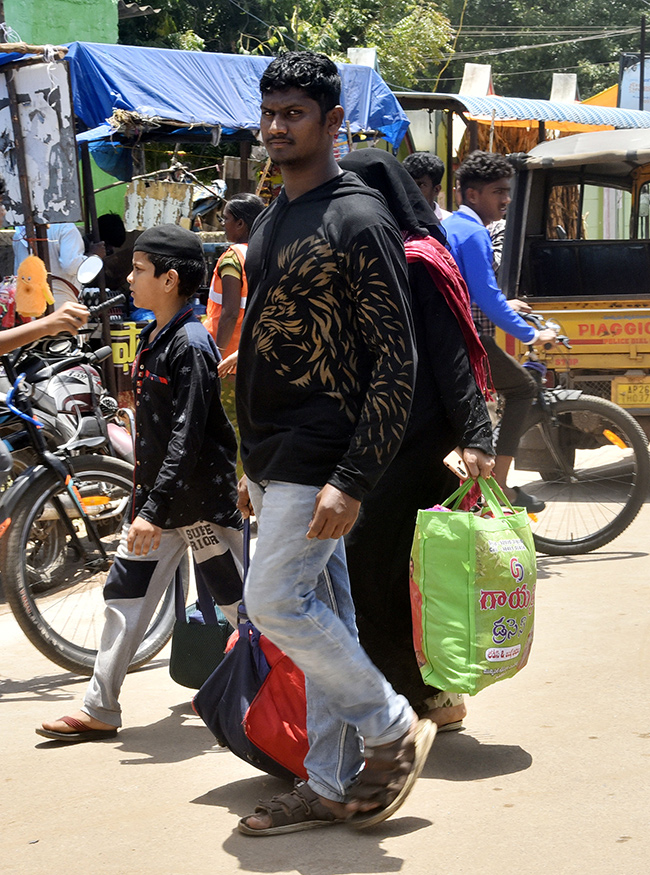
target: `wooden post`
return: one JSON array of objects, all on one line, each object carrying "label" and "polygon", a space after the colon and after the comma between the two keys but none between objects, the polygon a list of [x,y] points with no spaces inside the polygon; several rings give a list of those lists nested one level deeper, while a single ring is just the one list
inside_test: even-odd
[{"label": "wooden post", "polygon": [[[83,141],[80,145],[81,149],[82,178],[83,182],[84,209],[90,229],[91,238],[94,244],[100,242],[100,238],[98,224],[88,143]],[[105,385],[113,396],[117,398],[117,383],[112,356],[103,362],[102,367]],[[105,345],[111,345],[110,322],[109,313],[105,311],[101,314],[102,334],[102,339]],[[99,300],[101,304],[107,299],[104,273],[103,268],[97,278],[99,290]]]},{"label": "wooden post", "polygon": [[454,201],[453,197],[454,183],[453,156],[453,145],[452,141],[453,129],[453,110],[448,109],[446,119],[447,123],[446,128],[447,132],[446,165],[446,208],[449,212],[454,210]]},{"label": "wooden post", "polygon": [[470,119],[469,122],[469,150],[470,152],[474,151],[478,149],[478,125],[476,120]]},{"label": "wooden post", "polygon": [[30,241],[37,239],[36,253],[44,262],[49,273],[49,250],[47,244],[47,224],[35,224],[31,200],[26,160],[24,137],[20,120],[18,96],[14,79],[14,68],[9,64],[6,74],[7,89],[9,101],[20,188],[26,237],[30,249]]},{"label": "wooden post", "polygon": [[248,160],[251,154],[251,143],[248,141],[242,141],[240,144],[240,191],[241,193],[250,191],[250,182],[248,178]]}]

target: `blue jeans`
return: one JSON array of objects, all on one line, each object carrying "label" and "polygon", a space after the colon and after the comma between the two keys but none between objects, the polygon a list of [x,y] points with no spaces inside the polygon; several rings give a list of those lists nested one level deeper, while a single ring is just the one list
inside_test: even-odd
[{"label": "blue jeans", "polygon": [[245,584],[244,597],[248,615],[256,626],[277,646],[285,651],[306,676],[307,726],[310,748],[305,763],[309,785],[316,793],[335,801],[345,801],[347,792],[363,765],[363,746],[389,743],[402,736],[411,724],[413,713],[406,699],[396,694],[359,645],[342,540],[307,540],[306,534],[319,488],[270,480],[259,484],[249,482],[249,491],[258,522],[257,544]]}]

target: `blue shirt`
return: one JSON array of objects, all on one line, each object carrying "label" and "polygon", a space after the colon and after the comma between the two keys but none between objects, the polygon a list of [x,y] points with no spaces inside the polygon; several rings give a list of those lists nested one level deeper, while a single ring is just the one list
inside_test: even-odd
[{"label": "blue shirt", "polygon": [[447,218],[442,223],[447,235],[449,247],[469,290],[471,301],[495,324],[504,331],[525,343],[530,343],[536,336],[536,331],[509,306],[507,300],[497,284],[493,268],[493,249],[488,231],[473,211],[466,211],[462,208]]}]

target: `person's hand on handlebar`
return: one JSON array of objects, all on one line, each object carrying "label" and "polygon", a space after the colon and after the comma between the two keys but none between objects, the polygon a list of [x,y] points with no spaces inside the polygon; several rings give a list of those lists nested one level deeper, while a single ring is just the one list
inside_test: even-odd
[{"label": "person's hand on handlebar", "polygon": [[557,342],[557,335],[555,331],[546,327],[545,329],[539,330],[537,337],[532,343],[533,346],[555,345]]},{"label": "person's hand on handlebar", "polygon": [[68,332],[74,334],[88,321],[89,313],[87,308],[83,305],[79,303],[66,302],[54,312],[43,317],[38,321],[43,331],[43,336],[50,335],[55,335],[62,332]]},{"label": "person's hand on handlebar", "polygon": [[523,314],[532,312],[532,308],[530,304],[524,300],[514,298],[507,301],[509,307],[514,311],[520,314]]},{"label": "person's hand on handlebar", "polygon": [[6,354],[20,347],[45,337],[65,332],[76,334],[79,330],[88,320],[89,312],[86,307],[78,303],[67,302],[52,313],[29,322],[0,332],[0,355]]}]

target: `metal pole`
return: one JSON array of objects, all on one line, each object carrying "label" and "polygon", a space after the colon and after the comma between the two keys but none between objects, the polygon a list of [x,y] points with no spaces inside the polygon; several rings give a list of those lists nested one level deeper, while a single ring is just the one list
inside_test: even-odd
[{"label": "metal pole", "polygon": [[[96,203],[95,201],[88,143],[81,142],[81,157],[84,201],[86,214],[90,229],[91,238],[94,243],[100,242],[100,238],[97,219]],[[103,369],[105,384],[113,396],[117,397],[117,383],[112,356],[105,363]],[[109,313],[105,311],[101,313],[102,337],[104,344],[111,345],[110,322]],[[99,300],[101,304],[107,299],[104,273],[103,268],[97,278],[97,282],[99,289]]]},{"label": "metal pole", "polygon": [[639,75],[640,79],[639,96],[639,109],[644,110],[645,74],[645,62],[646,26],[646,17],[644,14],[641,18],[640,54],[640,66]]}]

